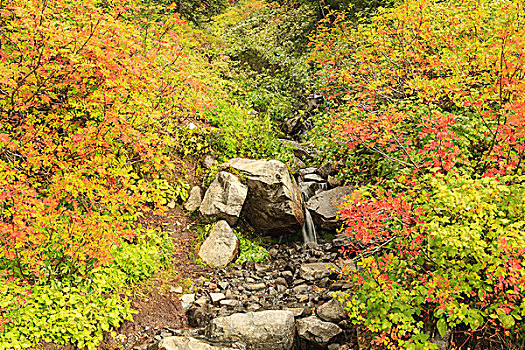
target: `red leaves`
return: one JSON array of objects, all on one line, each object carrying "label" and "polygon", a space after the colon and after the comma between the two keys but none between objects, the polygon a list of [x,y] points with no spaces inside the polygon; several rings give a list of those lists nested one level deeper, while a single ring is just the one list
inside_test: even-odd
[{"label": "red leaves", "polygon": [[[336,14],[333,23],[322,23],[312,43],[315,47],[311,58],[325,66],[324,70],[326,95],[334,98],[341,107],[333,122],[340,129],[352,149],[366,148],[387,164],[416,168],[438,168],[445,173],[456,167],[474,167],[484,175],[508,174],[519,169],[525,163],[520,155],[525,144],[523,108],[525,85],[522,72],[525,43],[518,13],[522,10],[517,3],[497,8],[501,16],[493,17],[488,10],[468,2],[461,5],[445,9],[430,3],[418,3],[412,2],[391,12],[380,12],[369,24],[352,29],[344,14]],[[469,153],[468,143],[473,139],[479,140],[486,131],[490,140],[483,140],[486,149],[473,155]],[[480,19],[486,21],[486,25],[481,31],[477,25]],[[458,129],[468,128],[467,136],[458,134]],[[462,120],[455,120],[457,116],[444,112],[451,109]],[[436,131],[427,131],[428,126]]]},{"label": "red leaves", "polygon": [[358,191],[356,191],[342,210],[340,214],[346,225],[346,234],[361,243],[372,249],[389,239],[396,236],[410,234],[410,228],[414,221],[412,206],[402,192],[394,196],[391,192],[380,193],[376,199],[364,199]]}]

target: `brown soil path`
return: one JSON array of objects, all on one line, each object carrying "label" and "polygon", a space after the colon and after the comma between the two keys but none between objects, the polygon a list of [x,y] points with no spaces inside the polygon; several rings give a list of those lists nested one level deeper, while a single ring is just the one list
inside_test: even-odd
[{"label": "brown soil path", "polygon": [[132,292],[132,308],[138,312],[133,316],[133,322],[127,321],[123,323],[117,331],[117,336],[113,337],[107,334],[99,349],[104,350],[131,349],[135,346],[143,344],[166,331],[187,327],[186,319],[179,300],[180,294],[175,293],[174,288],[178,286],[188,288],[193,280],[210,273],[211,269],[195,263],[191,258],[196,239],[195,227],[196,219],[182,209],[176,208],[159,215],[146,214],[140,223],[145,227],[167,232],[173,240],[175,246],[173,252],[173,264],[168,270],[160,271],[142,284],[138,290]]}]

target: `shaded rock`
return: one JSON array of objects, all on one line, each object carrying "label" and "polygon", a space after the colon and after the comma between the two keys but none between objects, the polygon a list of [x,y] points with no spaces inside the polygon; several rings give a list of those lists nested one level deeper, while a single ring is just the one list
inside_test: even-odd
[{"label": "shaded rock", "polygon": [[192,212],[199,208],[201,206],[202,200],[202,190],[199,186],[195,186],[191,189],[189,197],[185,204],[184,203],[184,208],[188,211]]},{"label": "shaded rock", "polygon": [[445,337],[441,337],[441,335],[436,331],[433,337],[431,337],[429,341],[437,346],[438,350],[444,350],[448,348],[450,341],[451,335],[451,331],[449,330],[446,331]]},{"label": "shaded rock", "polygon": [[290,284],[293,280],[293,273],[290,271],[283,271],[279,274],[283,277],[284,277],[288,284]]},{"label": "shaded rock", "polygon": [[231,225],[235,224],[240,214],[247,195],[248,189],[245,185],[242,184],[236,176],[226,172],[219,172],[216,177],[210,185],[204,196],[200,209],[201,214],[208,217],[215,217],[226,220]]},{"label": "shaded rock", "polygon": [[334,187],[342,186],[343,182],[343,181],[333,176],[329,175],[327,180],[328,184],[331,188],[336,188]]},{"label": "shaded rock", "polygon": [[337,173],[336,164],[336,163],[332,161],[328,161],[322,165],[318,168],[318,172],[322,177],[326,178],[331,175],[335,175]]},{"label": "shaded rock", "polygon": [[287,134],[288,135],[295,135],[300,134],[306,130],[306,127],[305,127],[301,116],[297,117],[291,118],[284,123],[282,128],[283,132]]},{"label": "shaded rock", "polygon": [[319,183],[317,182],[313,182],[307,181],[309,182],[303,182],[299,183],[299,186],[300,192],[305,194],[307,199],[308,198],[313,197],[317,192],[319,188]]},{"label": "shaded rock", "polygon": [[318,280],[323,279],[321,278],[327,277],[332,273],[327,267],[328,264],[324,262],[318,263],[306,263],[301,265],[299,269],[299,276],[304,279],[309,281]]},{"label": "shaded rock", "polygon": [[338,211],[339,206],[344,202],[346,196],[350,195],[352,192],[352,188],[346,186],[344,187],[339,187],[326,191],[320,192],[308,200],[306,207],[310,212],[315,223],[325,229],[335,231],[343,223],[337,219]]},{"label": "shaded rock", "polygon": [[208,237],[202,245],[199,251],[199,255],[204,263],[214,266],[225,266],[234,261],[238,253],[239,247],[239,241],[238,239],[226,221],[222,220],[214,225],[210,232]]},{"label": "shaded rock", "polygon": [[288,286],[288,284],[285,278],[283,277],[279,277],[275,279],[275,284],[278,285],[282,285],[286,287]]},{"label": "shaded rock", "polygon": [[293,313],[289,311],[262,311],[260,312],[240,313],[225,317],[220,317],[212,320],[206,331],[207,339],[220,342],[240,342],[245,344],[247,349],[260,350],[287,350],[291,349],[293,344],[295,331],[295,325]]},{"label": "shaded rock", "polygon": [[[337,325],[329,322],[325,322],[314,316],[309,317],[297,320],[297,334],[303,344],[312,343],[317,346],[324,347],[335,338],[342,333],[342,329]],[[308,348],[308,346],[303,346],[299,348]]]},{"label": "shaded rock", "polygon": [[230,350],[235,348],[217,345],[213,345],[198,339],[190,337],[178,336],[171,337],[165,338],[159,342],[158,347],[159,350]]},{"label": "shaded rock", "polygon": [[188,324],[192,327],[203,327],[207,325],[212,318],[212,315],[209,308],[203,307],[191,307],[186,313]]},{"label": "shaded rock", "polygon": [[286,165],[276,160],[254,160],[235,158],[225,164],[239,171],[246,175],[248,186],[248,194],[242,214],[255,230],[272,235],[279,235],[289,233],[294,233],[301,229],[304,223],[303,201],[298,186],[290,175]]},{"label": "shaded rock", "polygon": [[324,321],[337,323],[345,319],[347,315],[340,302],[336,299],[331,299],[331,300],[321,305],[316,309],[316,313],[319,318]]}]

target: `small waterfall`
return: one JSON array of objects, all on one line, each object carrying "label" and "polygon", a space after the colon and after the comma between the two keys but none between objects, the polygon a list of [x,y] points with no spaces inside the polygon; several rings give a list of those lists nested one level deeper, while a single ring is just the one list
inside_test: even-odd
[{"label": "small waterfall", "polygon": [[310,213],[308,209],[306,207],[305,209],[305,223],[302,228],[303,240],[305,245],[310,246],[317,246],[317,236],[315,226]]},{"label": "small waterfall", "polygon": [[304,210],[305,216],[305,222],[302,228],[303,241],[306,246],[317,246],[318,242],[317,241],[317,236],[315,226],[311,215],[309,211],[306,207],[306,203],[308,199],[308,195],[302,191],[301,192],[305,206]]}]

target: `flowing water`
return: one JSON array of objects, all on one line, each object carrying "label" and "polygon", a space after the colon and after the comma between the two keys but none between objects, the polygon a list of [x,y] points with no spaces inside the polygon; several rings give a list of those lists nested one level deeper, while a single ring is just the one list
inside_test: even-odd
[{"label": "flowing water", "polygon": [[310,213],[309,210],[305,208],[305,223],[302,228],[303,240],[305,245],[310,246],[316,246],[317,244],[317,236],[315,226]]},{"label": "flowing water", "polygon": [[[305,222],[302,228],[303,241],[306,246],[317,246],[318,242],[317,241],[317,235],[314,223],[311,215],[309,211],[306,207],[304,208],[305,214]],[[308,195],[306,193],[301,191],[304,203],[306,203],[308,199]]]}]

